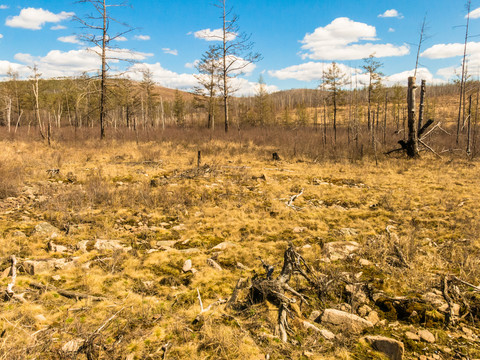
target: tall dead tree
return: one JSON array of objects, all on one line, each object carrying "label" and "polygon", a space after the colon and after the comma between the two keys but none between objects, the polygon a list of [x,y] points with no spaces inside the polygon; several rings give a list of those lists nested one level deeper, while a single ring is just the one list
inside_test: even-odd
[{"label": "tall dead tree", "polygon": [[420,98],[420,102],[418,120],[418,131],[419,133],[423,125],[424,112],[425,108],[424,104],[425,100],[426,86],[426,80],[422,80],[421,83]]},{"label": "tall dead tree", "polygon": [[416,77],[408,77],[408,91],[407,95],[408,111],[408,137],[406,150],[409,157],[413,158],[418,156],[418,131],[415,125],[415,107],[416,101],[415,101]]},{"label": "tall dead tree", "polygon": [[465,91],[465,81],[466,63],[466,59],[468,38],[470,17],[471,1],[472,0],[468,0],[466,6],[467,10],[467,14],[466,19],[467,19],[465,36],[464,49],[462,64],[462,70],[460,82],[459,106],[458,112],[457,125],[456,143],[459,144],[460,130],[463,125],[464,113],[462,117],[462,105],[464,101]]},{"label": "tall dead tree", "polygon": [[223,43],[218,48],[221,54],[221,70],[222,80],[221,89],[223,101],[225,128],[226,133],[229,129],[229,98],[237,89],[231,84],[231,80],[244,72],[247,67],[252,64],[261,60],[261,54],[252,51],[254,43],[251,40],[251,36],[244,32],[240,32],[238,22],[238,16],[232,14],[232,9],[226,9],[226,0],[219,0],[218,7],[222,9],[222,35],[219,37],[214,35],[209,37],[214,40],[219,40]]},{"label": "tall dead tree", "polygon": [[[83,19],[75,16],[75,20],[79,22],[87,32],[79,36],[84,40],[93,45],[91,49],[101,58],[100,79],[100,109],[99,113],[100,131],[100,139],[105,139],[105,126],[107,111],[106,103],[107,99],[107,79],[109,68],[108,61],[113,59],[120,60],[126,60],[111,56],[117,48],[111,43],[127,33],[133,31],[132,28],[114,18],[110,15],[110,9],[116,7],[122,7],[127,5],[125,3],[117,4],[110,4],[105,0],[79,0],[78,3],[91,5],[93,8],[93,13],[87,16]],[[123,27],[128,27],[125,31],[116,32],[113,36],[110,32],[111,23],[115,23]]]}]

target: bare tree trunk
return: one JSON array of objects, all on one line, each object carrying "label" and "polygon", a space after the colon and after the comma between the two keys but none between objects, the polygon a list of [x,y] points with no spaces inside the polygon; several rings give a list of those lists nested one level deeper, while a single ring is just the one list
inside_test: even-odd
[{"label": "bare tree trunk", "polygon": [[425,100],[426,86],[426,80],[422,80],[421,84],[420,101],[419,109],[418,124],[418,130],[419,132],[423,125],[424,113],[425,106],[424,104]]},{"label": "bare tree trunk", "polygon": [[464,52],[462,64],[462,70],[460,86],[459,111],[458,109],[457,129],[456,142],[458,145],[460,135],[461,123],[463,123],[462,119],[464,119],[465,113],[462,117],[462,104],[464,100],[465,75],[466,55],[467,49],[468,35],[469,27],[470,13],[471,1],[469,0],[467,3],[467,18],[465,38],[464,48]]},{"label": "bare tree trunk", "polygon": [[472,97],[470,94],[469,99],[469,104],[467,122],[467,147],[466,152],[469,157],[471,154],[471,109],[472,101]]},{"label": "bare tree trunk", "polygon": [[10,133],[11,127],[11,117],[12,103],[12,99],[10,98],[6,98],[6,112],[7,128],[9,133]]},{"label": "bare tree trunk", "polygon": [[39,129],[42,139],[46,139],[44,131],[42,122],[41,121],[39,105],[39,75],[35,66],[34,68],[34,83],[32,84],[34,96],[35,98],[35,109],[34,113],[38,124],[39,125]]},{"label": "bare tree trunk", "polygon": [[418,155],[418,131],[415,125],[415,91],[416,87],[415,82],[415,77],[408,77],[408,93],[407,97],[408,109],[408,132],[407,151],[407,155],[412,158],[417,157]]},{"label": "bare tree trunk", "polygon": [[386,143],[386,137],[387,121],[388,103],[388,95],[386,92],[385,97],[385,101],[384,116],[383,133],[383,144],[385,147]]},{"label": "bare tree trunk", "polygon": [[227,66],[226,62],[227,52],[227,44],[226,21],[226,7],[225,0],[223,0],[223,88],[224,114],[225,128],[225,132],[228,132],[229,128],[228,107],[228,99]]},{"label": "bare tree trunk", "polygon": [[103,18],[103,34],[102,38],[101,69],[101,89],[100,112],[100,138],[102,141],[105,137],[105,129],[106,107],[106,78],[107,74],[106,63],[106,53],[107,31],[107,13],[106,2],[107,1],[103,0],[103,10],[102,14]]}]

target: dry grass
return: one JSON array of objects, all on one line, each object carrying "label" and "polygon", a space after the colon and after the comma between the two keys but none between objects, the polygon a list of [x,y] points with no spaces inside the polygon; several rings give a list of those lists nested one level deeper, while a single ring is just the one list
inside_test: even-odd
[{"label": "dry grass", "polygon": [[[0,163],[2,197],[0,219],[2,270],[8,267],[7,257],[15,253],[20,260],[78,256],[76,265],[71,268],[33,275],[20,272],[15,289],[17,293],[26,291],[28,303],[5,302],[1,304],[0,331],[5,330],[0,346],[2,358],[69,358],[60,348],[69,340],[88,337],[116,312],[122,310],[96,339],[100,358],[163,358],[163,345],[170,343],[168,359],[263,359],[266,353],[274,358],[301,358],[305,350],[310,350],[320,358],[356,358],[366,351],[353,340],[344,340],[337,348],[295,325],[291,343],[281,344],[274,335],[275,310],[263,305],[238,313],[217,309],[205,315],[201,325],[192,323],[200,311],[196,288],[200,291],[204,305],[229,297],[239,277],[248,278],[262,271],[259,256],[279,270],[288,240],[301,248],[305,258],[318,271],[335,277],[363,272],[362,279],[381,280],[384,291],[392,296],[423,292],[439,285],[441,274],[451,273],[475,284],[479,276],[478,204],[480,200],[478,162],[459,158],[437,160],[427,155],[417,161],[381,158],[378,167],[370,157],[354,161],[324,153],[323,162],[316,158],[312,141],[294,155],[288,133],[279,132],[275,140],[265,140],[273,134],[265,129],[249,137],[238,134],[209,140],[192,132],[173,141],[162,138],[156,141],[110,141],[103,143],[82,140],[72,143],[60,141],[49,147],[36,142],[3,142]],[[34,232],[34,227],[43,220],[62,230],[53,242],[74,248],[80,240],[117,239],[133,249],[126,253],[95,250],[87,253],[75,249],[72,255],[52,254],[47,251],[47,238]],[[372,262],[371,267],[360,267],[357,260],[329,263],[322,261],[322,244],[343,239],[361,243],[361,255]],[[32,281],[107,298],[102,301],[68,299],[51,290],[41,294],[28,287]],[[390,224],[399,236],[399,246],[412,268],[406,271],[389,264],[391,245],[385,230]],[[342,287],[338,285],[323,299],[313,297],[311,306],[301,309],[304,316],[343,301]],[[298,211],[286,206],[285,202],[302,189],[305,193],[294,202]],[[197,274],[182,273],[183,262],[190,258]],[[232,242],[235,246],[218,253],[211,248],[224,241]],[[213,256],[224,270],[213,270],[205,261]],[[283,161],[273,162],[269,157],[279,148]],[[199,148],[202,152],[202,168],[196,168],[196,155]],[[45,170],[59,167],[60,174],[51,178]],[[168,241],[177,241],[171,250],[158,249]],[[343,228],[355,229],[354,235],[342,235]],[[6,286],[10,278],[2,277],[2,286]]]}]

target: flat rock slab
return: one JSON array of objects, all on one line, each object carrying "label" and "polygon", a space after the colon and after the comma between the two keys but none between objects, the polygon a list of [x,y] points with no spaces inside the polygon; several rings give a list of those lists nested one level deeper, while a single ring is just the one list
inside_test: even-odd
[{"label": "flat rock slab", "polygon": [[24,260],[23,264],[25,271],[31,275],[42,273],[50,272],[55,270],[73,268],[77,263],[77,258],[67,259],[61,258],[63,259],[52,259],[30,260]]},{"label": "flat rock slab", "polygon": [[418,335],[422,340],[427,342],[430,343],[435,343],[435,337],[430,331],[426,330],[420,330],[419,332],[418,330]]},{"label": "flat rock slab", "polygon": [[327,323],[339,326],[355,333],[359,333],[368,328],[372,328],[374,326],[371,322],[364,319],[354,314],[349,313],[342,311],[334,309],[326,309],[323,314],[321,318],[322,323]]},{"label": "flat rock slab", "polygon": [[36,235],[44,236],[50,238],[54,238],[58,237],[61,233],[61,231],[57,228],[47,222],[41,222],[35,226],[34,233]]},{"label": "flat rock slab", "polygon": [[323,250],[326,257],[331,261],[344,260],[359,249],[359,243],[352,241],[337,241],[333,242],[325,243]]},{"label": "flat rock slab", "polygon": [[401,342],[394,339],[382,336],[367,336],[363,339],[372,346],[372,348],[386,355],[389,359],[394,360],[402,360],[404,353],[404,344]]},{"label": "flat rock slab", "polygon": [[128,252],[133,248],[125,246],[120,240],[105,240],[97,239],[95,240],[87,240],[81,241],[77,244],[77,248],[82,251],[86,252],[94,250],[103,251],[115,251]]}]

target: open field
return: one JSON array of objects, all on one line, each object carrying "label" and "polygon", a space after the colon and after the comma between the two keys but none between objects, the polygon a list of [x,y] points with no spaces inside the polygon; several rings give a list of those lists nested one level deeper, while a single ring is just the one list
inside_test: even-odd
[{"label": "open field", "polygon": [[[453,157],[438,159],[426,153],[418,160],[380,158],[377,166],[372,157],[331,161],[328,156],[310,158],[289,150],[287,156],[276,146],[242,139],[235,141],[209,139],[199,144],[168,140],[145,142],[84,140],[53,143],[51,147],[35,141],[3,141],[0,157],[0,216],[2,288],[11,282],[11,256],[15,254],[17,275],[13,290],[0,304],[0,359],[267,359],[385,359],[364,339],[365,335],[382,335],[403,343],[406,359],[480,359],[479,327],[480,290],[459,281],[477,285],[480,273],[479,161]],[[250,282],[266,277],[260,258],[274,266],[273,278],[279,274],[290,243],[313,271],[315,285],[294,274],[289,285],[298,293],[285,295],[298,301],[289,305],[288,322],[291,330],[285,343],[277,332],[278,304],[268,301],[251,301]],[[351,327],[354,321],[334,325],[325,318],[324,309],[338,309],[368,319],[360,331]],[[220,300],[230,300],[239,279],[245,280],[235,300],[227,304]],[[271,160],[274,151],[279,151],[280,161]],[[206,310],[201,312],[199,294]],[[309,303],[299,301],[302,294]],[[196,152],[202,155],[199,166]]]}]

